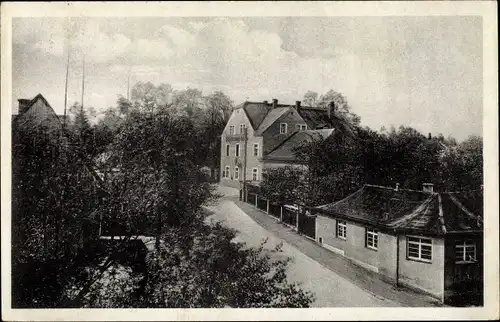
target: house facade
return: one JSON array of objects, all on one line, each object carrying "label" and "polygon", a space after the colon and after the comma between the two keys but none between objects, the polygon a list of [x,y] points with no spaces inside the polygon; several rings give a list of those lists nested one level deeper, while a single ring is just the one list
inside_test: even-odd
[{"label": "house facade", "polygon": [[456,193],[435,193],[429,184],[421,191],[366,185],[359,190],[346,198],[335,203],[321,206],[315,208],[316,220],[315,240],[322,246],[353,261],[359,265],[377,273],[390,282],[422,291],[438,299],[442,302],[461,301],[460,297],[478,303],[482,302],[483,261],[482,200],[482,190]]},{"label": "house facade", "polygon": [[221,184],[239,189],[245,180],[258,185],[262,180],[265,169],[287,166],[302,166],[293,154],[293,150],[298,144],[318,138],[327,138],[334,130],[334,122],[330,116],[334,111],[334,104],[328,109],[322,109],[311,107],[302,107],[299,100],[295,105],[287,105],[279,104],[275,98],[271,104],[267,101],[261,102],[245,102],[239,105],[233,112],[221,136]]}]

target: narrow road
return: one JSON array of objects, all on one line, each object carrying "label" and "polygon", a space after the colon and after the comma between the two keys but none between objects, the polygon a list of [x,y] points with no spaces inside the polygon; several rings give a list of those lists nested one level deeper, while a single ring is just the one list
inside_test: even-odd
[{"label": "narrow road", "polygon": [[[272,248],[283,241],[283,253],[293,259],[289,266],[288,273],[288,277],[291,282],[297,282],[301,283],[302,288],[313,292],[315,296],[315,300],[311,307],[390,307],[399,306],[399,304],[389,300],[382,298],[364,290],[328,269],[304,254],[296,248],[280,239],[273,233],[266,230],[258,224],[231,201],[223,199],[216,204],[208,207],[214,214],[207,219],[211,221],[220,221],[228,227],[232,228],[238,231],[237,237],[238,241],[246,242],[249,246],[255,247],[259,245],[263,239],[268,238],[268,248]],[[226,195],[233,192],[229,191],[224,191]]]}]

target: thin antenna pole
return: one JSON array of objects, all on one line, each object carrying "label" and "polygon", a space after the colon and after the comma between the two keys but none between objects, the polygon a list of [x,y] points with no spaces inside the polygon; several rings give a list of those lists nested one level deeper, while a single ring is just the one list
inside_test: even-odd
[{"label": "thin antenna pole", "polygon": [[64,107],[64,112],[63,125],[64,129],[66,127],[67,109],[67,96],[68,86],[69,68],[70,50],[70,48],[68,44],[67,64],[66,69],[65,88]]},{"label": "thin antenna pole", "polygon": [[85,55],[83,58],[83,64],[82,81],[82,89],[81,106],[81,113],[83,113],[84,99],[84,93],[85,75]]},{"label": "thin antenna pole", "polygon": [[69,72],[70,52],[70,45],[69,28],[70,28],[69,24],[70,22],[68,20],[68,26],[67,43],[66,41],[67,47],[67,52],[68,50],[67,57],[66,75],[65,82],[65,90],[64,107],[64,111],[63,126],[64,130],[66,128],[67,110],[67,98],[68,84]]},{"label": "thin antenna pole", "polygon": [[130,101],[130,71],[131,73],[130,69],[130,67],[128,73],[127,88],[127,100]]}]

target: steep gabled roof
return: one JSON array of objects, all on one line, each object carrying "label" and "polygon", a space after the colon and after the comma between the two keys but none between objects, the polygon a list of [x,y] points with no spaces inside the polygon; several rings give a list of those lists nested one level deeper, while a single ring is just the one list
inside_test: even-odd
[{"label": "steep gabled roof", "polygon": [[22,116],[27,114],[28,112],[32,107],[38,100],[42,100],[43,102],[50,112],[55,118],[58,121],[62,129],[62,123],[61,118],[64,119],[64,117],[59,117],[61,116],[57,115],[55,111],[45,98],[41,93],[40,93],[30,100],[28,99],[19,99],[21,100],[28,101],[23,109],[23,111],[19,110],[17,115],[13,118],[13,122],[17,121]]},{"label": "steep gabled roof", "polygon": [[278,145],[264,155],[262,159],[264,160],[287,161],[296,161],[296,157],[294,153],[294,149],[300,145],[304,143],[312,142],[313,140],[318,139],[326,138],[333,133],[334,129],[325,129],[321,130],[315,130],[295,131]]},{"label": "steep gabled roof", "polygon": [[[256,135],[260,135],[284,113],[290,108],[296,109],[296,105],[282,104],[278,104],[274,109],[272,103],[244,101],[235,108],[242,108],[245,112],[249,119],[253,129],[257,131]],[[300,107],[297,111],[304,120],[310,129],[315,129],[332,128],[336,127],[335,118],[329,118],[327,110],[325,109],[314,107]]]},{"label": "steep gabled roof", "polygon": [[242,108],[246,114],[254,130],[257,130],[260,125],[268,113],[273,107],[261,102],[251,102],[245,101],[236,107],[235,109]]},{"label": "steep gabled roof", "polygon": [[330,216],[340,217],[386,229],[435,235],[441,235],[453,232],[459,232],[482,231],[482,217],[473,206],[468,209],[457,200],[464,198],[464,203],[477,205],[481,204],[482,210],[482,193],[461,193],[457,194],[447,193],[432,193],[402,189],[396,190],[392,188],[369,185],[365,185],[360,189],[339,202],[316,207],[320,212]]},{"label": "steep gabled roof", "polygon": [[289,107],[277,107],[279,108],[272,109],[269,111],[260,125],[255,133],[256,136],[262,135],[267,128],[268,128],[275,122],[286,112],[291,108]]}]

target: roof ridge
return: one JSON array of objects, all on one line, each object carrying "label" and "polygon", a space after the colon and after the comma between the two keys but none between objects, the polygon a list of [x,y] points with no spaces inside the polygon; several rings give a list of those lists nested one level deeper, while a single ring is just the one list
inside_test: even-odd
[{"label": "roof ridge", "polygon": [[[417,192],[425,194],[431,194],[429,195],[438,194],[435,192],[427,192],[419,190],[407,189],[403,188],[399,188],[397,191],[401,191]],[[396,191],[393,187],[383,186],[371,184],[365,184],[365,185],[370,187],[381,188],[385,189],[394,190]]]},{"label": "roof ridge", "polygon": [[437,194],[431,194],[431,195],[416,207],[415,207],[411,213],[401,217],[389,223],[388,226],[392,227],[393,228],[397,228],[401,223],[410,221],[417,217],[421,214],[421,210],[427,208],[430,203],[431,202],[433,197]]},{"label": "roof ridge", "polygon": [[439,216],[438,219],[441,225],[442,230],[445,235],[447,232],[447,231],[445,223],[444,214],[443,216],[442,199],[441,194],[438,194],[438,212]]},{"label": "roof ridge", "polygon": [[481,220],[481,217],[476,215],[470,211],[454,196],[450,194],[448,194],[453,203],[454,203],[466,214],[472,219],[479,220]]},{"label": "roof ridge", "polygon": [[332,207],[340,203],[345,201],[350,198],[360,193],[364,190],[366,185],[364,185],[356,191],[339,200],[332,203],[325,204],[317,207],[316,208],[324,209],[324,207],[328,206],[332,206]]}]

